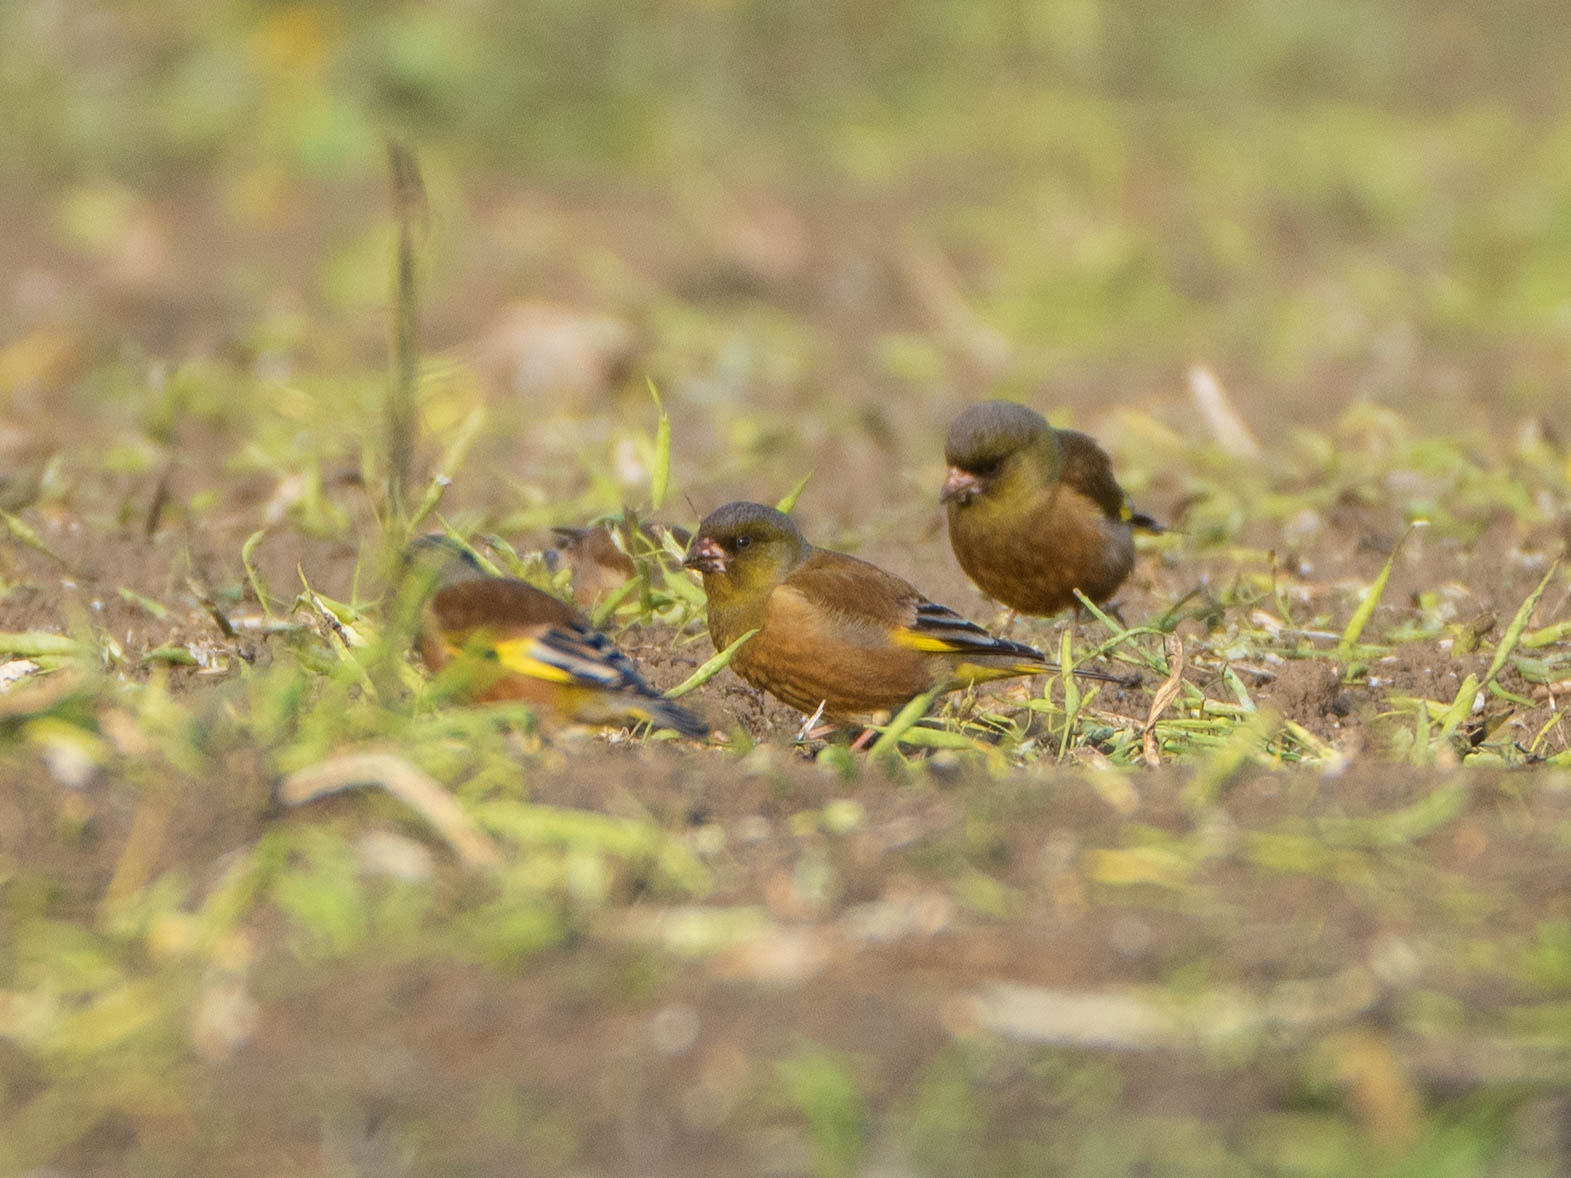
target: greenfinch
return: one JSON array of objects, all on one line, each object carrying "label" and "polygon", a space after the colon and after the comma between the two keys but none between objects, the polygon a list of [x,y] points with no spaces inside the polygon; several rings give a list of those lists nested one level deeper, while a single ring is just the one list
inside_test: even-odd
[{"label": "greenfinch", "polygon": [[744,680],[798,710],[838,723],[876,723],[930,688],[956,689],[995,679],[1036,674],[1059,669],[1034,648],[993,635],[944,606],[932,602],[906,581],[856,557],[812,546],[786,514],[758,503],[733,501],[704,518],[686,554],[684,565],[701,573],[708,604],[708,628],[716,650],[723,649],[750,630],[758,631],[736,650],[730,665]]},{"label": "greenfinch", "polygon": [[452,668],[470,702],[519,700],[541,708],[559,719],[604,726],[628,726],[645,722],[693,737],[705,736],[710,729],[700,717],[664,699],[646,683],[633,663],[576,609],[520,579],[488,575],[468,552],[445,535],[418,538],[411,546],[410,556],[430,585],[421,610],[418,649],[433,673]]},{"label": "greenfinch", "polygon": [[571,570],[571,589],[575,603],[587,607],[634,576],[637,571],[634,557],[667,560],[664,537],[668,532],[678,546],[686,546],[691,536],[685,529],[647,522],[635,525],[624,516],[600,521],[588,527],[558,527],[553,529],[556,538],[554,547],[545,553],[545,564],[554,572],[565,566]]},{"label": "greenfinch", "polygon": [[1132,529],[1163,530],[1152,518],[1135,512],[1115,479],[1107,455],[1089,435],[1053,428],[1040,414],[1020,404],[990,400],[967,408],[951,424],[946,441],[947,474],[939,499],[946,506],[951,547],[962,569],[980,589],[1013,611],[1046,616],[1078,604],[1076,589],[1098,604],[1110,598],[1131,572],[1135,553]]}]

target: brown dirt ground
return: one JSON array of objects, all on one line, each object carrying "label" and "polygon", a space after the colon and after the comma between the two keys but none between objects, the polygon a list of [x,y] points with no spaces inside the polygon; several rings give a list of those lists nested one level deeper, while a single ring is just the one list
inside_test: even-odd
[{"label": "brown dirt ground", "polygon": [[[995,981],[1108,992],[1139,984],[1227,984],[1258,992],[1307,982],[1331,994],[1348,971],[1374,980],[1374,994],[1352,1025],[1391,1044],[1416,1086],[1436,1102],[1470,1091],[1503,1062],[1456,1045],[1424,1043],[1404,1029],[1404,1007],[1428,993],[1445,993],[1481,1024],[1536,995],[1488,971],[1454,968],[1456,948],[1485,928],[1492,939],[1527,944],[1537,923],[1571,917],[1564,891],[1571,803],[1563,789],[1523,792],[1510,774],[1465,774],[1470,798],[1459,821],[1389,860],[1355,848],[1329,873],[1268,870],[1251,858],[1246,833],[1390,811],[1420,800],[1448,777],[1364,764],[1339,775],[1246,773],[1227,791],[1214,847],[1182,886],[1088,881],[1085,867],[1104,851],[1141,846],[1150,831],[1187,832],[1180,773],[1143,776],[1131,811],[1119,814],[1084,777],[1060,772],[902,784],[868,773],[853,788],[867,819],[841,839],[793,826],[791,816],[846,794],[845,782],[788,755],[764,773],[705,767],[672,750],[575,749],[570,772],[538,781],[538,801],[612,811],[634,806],[674,831],[704,826],[726,834],[713,904],[763,904],[778,921],[765,939],[697,962],[663,954],[626,928],[653,906],[610,907],[569,944],[512,970],[395,953],[338,965],[299,959],[276,926],[259,929],[259,1026],[242,1048],[182,1079],[191,1104],[166,1122],[105,1123],[57,1160],[63,1174],[119,1175],[134,1157],[172,1171],[272,1175],[350,1159],[365,1172],[682,1174],[797,1173],[805,1165],[790,1113],[769,1096],[769,1063],[810,1041],[845,1052],[873,1116],[898,1122],[921,1075],[959,1053],[987,1094],[983,1130],[1006,1139],[1139,1118],[1193,1119],[1246,1140],[1266,1115],[1305,1100],[1304,1036],[1287,1025],[1234,1060],[1170,1047],[1103,1053],[1107,1090],[1087,1107],[1068,1081],[1073,1053],[978,1036],[967,999]],[[97,780],[81,794],[91,838],[66,833],[50,775],[10,757],[0,807],[0,852],[46,868],[59,890],[49,907],[59,917],[91,910],[113,871],[130,822],[118,781]],[[158,866],[214,864],[276,822],[323,824],[349,831],[401,826],[374,805],[352,798],[284,816],[271,809],[266,781],[242,759],[234,764],[223,810],[198,782],[180,791]],[[956,902],[954,883],[973,863],[983,866],[1013,897],[1005,914]],[[25,1098],[40,1079],[25,1059],[5,1051],[0,1072],[13,1099]],[[803,895],[792,873],[807,860],[827,862],[835,884],[828,895]]]},{"label": "brown dirt ground", "polygon": [[[1441,993],[1478,1026],[1531,997],[1502,972],[1459,967],[1451,952],[1473,932],[1521,947],[1541,923],[1567,920],[1571,804],[1560,777],[1413,770],[1358,760],[1341,774],[1246,772],[1225,790],[1217,830],[1191,832],[1178,771],[1138,775],[1127,813],[1110,804],[1091,772],[1035,770],[995,781],[944,767],[913,784],[868,771],[846,783],[788,749],[799,719],[724,676],[697,701],[775,746],[758,764],[687,752],[573,745],[571,768],[530,783],[537,801],[600,810],[637,809],[677,832],[717,826],[725,842],[712,904],[759,905],[778,922],[769,940],[696,962],[657,950],[628,928],[655,906],[632,886],[569,944],[511,970],[431,958],[323,962],[300,958],[279,926],[258,929],[258,1029],[230,1058],[194,1066],[193,1104],[161,1122],[104,1123],[58,1158],[53,1173],[359,1173],[716,1175],[806,1172],[799,1118],[770,1093],[770,1062],[809,1041],[847,1054],[875,1124],[899,1125],[921,1077],[947,1061],[975,1076],[987,1099],[968,1140],[998,1145],[1152,1118],[1205,1123],[1220,1141],[1245,1146],[1266,1116],[1326,1100],[1292,1028],[1243,1054],[1173,1049],[1100,1053],[1101,1093],[1076,1092],[1067,1051],[982,1035],[966,999],[992,980],[1094,991],[1141,984],[1327,984],[1348,969],[1376,978],[1376,997],[1351,1024],[1390,1045],[1412,1085],[1433,1108],[1478,1088],[1499,1060],[1413,1040],[1402,1013],[1424,993]],[[189,576],[241,613],[254,612],[237,555],[274,488],[264,476],[233,474],[195,426],[176,440],[161,513],[147,526],[164,472],[107,476],[72,458],[89,443],[49,402],[12,406],[27,448],[67,448],[68,501],[22,512],[56,558],[16,543],[0,544],[0,630],[57,630],[87,621],[135,652],[179,640],[265,661],[271,639],[227,643],[186,585]],[[813,534],[857,549],[975,618],[992,612],[951,561],[924,479],[880,468],[917,434],[866,428],[820,450],[817,434],[788,439],[782,469],[819,467],[801,512]],[[55,883],[47,910],[63,919],[90,913],[112,877],[134,816],[128,783],[102,774],[69,799],[34,759],[9,752],[0,793],[0,855],[35,866]],[[1286,661],[1249,681],[1256,697],[1351,754],[1378,750],[1393,696],[1447,698],[1489,659],[1414,642],[1346,688],[1325,657]],[[192,782],[179,789],[153,872],[179,866],[198,879],[277,822],[403,830],[387,810],[355,797],[280,815],[257,754],[233,753],[223,790]],[[1509,519],[1484,519],[1472,543],[1418,533],[1408,540],[1374,628],[1408,615],[1417,590],[1456,582],[1464,618],[1494,612],[1503,626],[1543,569],[1514,555],[1547,549],[1564,535],[1523,536]],[[1396,811],[1454,780],[1468,787],[1467,811],[1440,834],[1394,851],[1406,871],[1357,846],[1323,869],[1274,870],[1251,856],[1245,832],[1302,830],[1307,821]],[[1325,513],[1322,531],[1282,561],[1284,591],[1302,589],[1305,613],[1346,618],[1355,589],[1373,580],[1404,525],[1393,510],[1353,503]],[[301,568],[322,593],[348,598],[360,554],[353,545],[280,531],[259,550],[262,576],[280,597],[293,595]],[[1184,636],[1204,637],[1199,608],[1235,566],[1198,552],[1170,562],[1148,554],[1121,597],[1131,623],[1199,588]],[[1182,882],[1103,882],[1091,868],[1100,852],[1138,848],[1151,830],[1215,842]],[[99,291],[104,315],[141,323],[148,348],[222,347],[223,328],[179,305]],[[542,476],[505,433],[482,449],[454,504],[486,504],[489,478]],[[678,451],[700,509],[750,488],[702,475],[713,440],[692,416],[677,422]],[[660,687],[680,681],[709,650],[631,634],[626,645]],[[866,810],[857,832],[838,838],[797,830],[791,816],[848,795]],[[19,1105],[44,1079],[18,1049],[0,1044],[0,1093]],[[1101,706],[1139,718],[1150,700],[1144,688],[1103,691]],[[1520,1150],[1571,1161],[1561,1138],[1546,1146],[1524,1113]],[[227,673],[176,668],[175,690],[212,691]],[[796,881],[802,864],[828,864],[828,893],[807,894]],[[1548,704],[1511,717],[1512,732],[1529,736],[1553,716]],[[363,492],[348,481],[328,493],[364,518]],[[123,587],[174,610],[162,620],[117,592]],[[873,1160],[899,1153],[888,1127],[867,1146]],[[1025,623],[1017,635],[1056,641],[1057,623]],[[1282,537],[1258,527],[1239,542],[1279,548]],[[1159,485],[1144,505],[1161,513],[1179,494]],[[187,500],[216,489],[217,507],[188,512]],[[548,491],[572,484],[572,473],[544,472]],[[1216,668],[1198,665],[1188,674],[1208,686]],[[814,306],[811,276],[793,298]],[[980,873],[997,886],[968,893]]]}]

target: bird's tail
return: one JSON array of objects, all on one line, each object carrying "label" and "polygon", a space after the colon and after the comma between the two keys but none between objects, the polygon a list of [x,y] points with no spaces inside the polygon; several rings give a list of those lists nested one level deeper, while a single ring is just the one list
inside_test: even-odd
[{"label": "bird's tail", "polygon": [[[956,677],[960,682],[977,683],[1009,677],[1059,673],[1063,668],[1057,663],[1040,656],[1034,659],[1005,662],[966,662],[956,667]],[[1076,666],[1071,672],[1077,677],[1129,686],[1132,680],[1127,676],[1120,676]]]},{"label": "bird's tail", "polygon": [[1128,523],[1131,528],[1154,534],[1162,534],[1168,531],[1167,527],[1151,516],[1141,512],[1131,512]]},{"label": "bird's tail", "polygon": [[626,713],[636,720],[649,723],[656,727],[670,729],[690,738],[701,738],[707,736],[711,730],[709,725],[701,716],[672,702],[656,698],[640,698],[632,699],[623,697]]}]

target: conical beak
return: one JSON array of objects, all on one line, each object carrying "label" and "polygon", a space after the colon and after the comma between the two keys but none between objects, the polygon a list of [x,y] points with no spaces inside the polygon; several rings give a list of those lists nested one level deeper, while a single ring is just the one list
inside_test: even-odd
[{"label": "conical beak", "polygon": [[683,566],[707,574],[724,573],[727,569],[729,560],[725,551],[713,538],[699,537],[693,541],[683,561]]},{"label": "conical beak", "polygon": [[958,502],[962,507],[982,491],[981,481],[976,476],[957,467],[950,466],[940,494],[940,503]]}]

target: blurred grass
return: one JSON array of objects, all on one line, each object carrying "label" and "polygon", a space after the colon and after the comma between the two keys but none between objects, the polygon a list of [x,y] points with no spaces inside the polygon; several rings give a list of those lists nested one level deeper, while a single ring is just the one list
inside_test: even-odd
[{"label": "blurred grass", "polygon": [[[1571,680],[1562,544],[1571,465],[1554,424],[1521,427],[1524,412],[1562,409],[1571,338],[1571,89],[1553,4],[1051,2],[330,4],[52,0],[0,7],[0,198],[37,217],[44,239],[18,241],[17,299],[58,251],[130,285],[161,213],[178,237],[210,215],[242,260],[216,276],[205,253],[152,317],[178,320],[218,285],[238,326],[188,353],[128,342],[117,320],[84,345],[34,321],[0,353],[0,392],[24,410],[37,389],[68,388],[81,443],[33,471],[5,521],[4,599],[60,603],[0,637],[10,683],[0,703],[0,1175],[118,1149],[151,1172],[179,1173],[215,1131],[240,1154],[248,1143],[210,1082],[296,994],[355,971],[478,969],[487,986],[537,983],[576,1026],[604,1024],[621,1051],[576,1094],[602,1093],[631,1073],[627,1008],[669,1000],[720,1020],[751,982],[759,1058],[681,1092],[740,1152],[829,1176],[907,1162],[917,1173],[1556,1175],[1565,1155],[1531,1120],[1564,1121],[1571,938],[1561,887],[1569,742],[1554,698]],[[798,754],[736,730],[727,747],[680,750],[692,779],[657,807],[640,793],[661,749],[593,746],[542,730],[524,708],[456,709],[406,661],[407,624],[382,596],[364,487],[379,468],[382,379],[343,340],[358,315],[381,323],[391,229],[364,209],[393,131],[431,160],[437,207],[484,212],[485,194],[541,187],[592,207],[655,194],[696,253],[754,193],[812,213],[829,281],[738,300],[704,294],[549,209],[467,220],[431,245],[430,303],[472,331],[496,306],[464,303],[463,267],[500,258],[507,292],[578,298],[637,318],[664,400],[648,406],[642,368],[602,401],[497,412],[467,357],[432,358],[420,376],[422,427],[439,457],[420,508],[506,571],[564,587],[503,535],[647,505],[741,479],[832,520],[840,497],[896,518],[839,520],[849,542],[913,541],[912,470],[965,390],[1120,400],[1106,433],[1128,486],[1182,506],[1181,530],[1146,546],[1166,603],[1134,627],[1104,613],[1062,638],[1065,660],[1106,659],[1144,672],[1133,709],[1064,676],[1025,698],[953,699],[884,733],[874,773],[839,744]],[[1122,1066],[1116,1054],[979,1034],[964,1004],[1005,943],[1034,946],[1080,981],[1148,974],[1140,1000],[1201,1025],[1195,1043]],[[893,921],[916,966],[879,974],[861,1020],[893,1006],[944,1025],[848,1049],[782,997],[818,970],[877,962],[850,918]],[[274,790],[289,774],[369,752],[440,785],[499,851],[499,865],[466,863],[408,797],[367,791],[285,812]],[[1243,461],[1147,406],[1198,355],[1225,367],[1265,440],[1266,462]],[[595,611],[609,631],[704,657],[701,595],[687,575],[641,560],[638,581]],[[499,1075],[484,1117],[568,1168],[606,1128]],[[1330,740],[1272,686],[1303,667],[1371,702]],[[1382,1006],[1306,1030],[1289,1016],[1332,966],[1377,980]],[[256,243],[305,225],[307,277],[282,298]],[[152,557],[101,573],[96,607],[70,593],[100,542],[130,534]],[[1484,539],[1505,552],[1471,601],[1436,557]],[[449,1140],[424,1123],[436,1103],[393,1113],[413,1152],[442,1158],[472,1125],[465,1105]],[[296,1138],[354,1149],[354,1108],[334,1108]],[[144,493],[182,461],[191,485],[154,513]],[[1337,793],[1351,763],[1380,759],[1363,796]],[[1485,429],[1464,432],[1448,412],[1457,397],[1481,410]],[[514,1012],[440,1024],[504,1034]],[[1452,681],[1391,675],[1407,663],[1457,669]],[[750,813],[710,814],[718,790],[749,797]],[[875,468],[880,500],[833,484]],[[881,282],[910,288],[897,310],[879,303]],[[961,931],[928,949],[922,920]],[[699,670],[693,700],[722,698]],[[913,887],[928,906],[895,920]]]},{"label": "blurred grass", "polygon": [[[1072,100],[1100,102],[1102,113],[1190,120],[1220,116],[1232,132],[1296,111],[1314,135],[1335,146],[1340,124],[1360,143],[1359,122],[1377,137],[1414,121],[1447,124],[1485,89],[1493,101],[1471,117],[1480,140],[1510,113],[1530,123],[1557,115],[1568,85],[1552,47],[1536,34],[1559,10],[1546,0],[1490,10],[1460,3],[1425,5],[1367,0],[1335,7],[1236,0],[1184,11],[1150,0],[1048,2],[919,0],[873,5],[788,2],[719,6],[682,0],[664,2],[350,6],[302,1],[231,0],[203,6],[77,1],[10,8],[4,20],[3,90],[14,112],[4,141],[7,156],[37,173],[167,168],[220,156],[271,155],[300,168],[370,172],[377,165],[354,129],[401,120],[506,167],[590,169],[670,162],[662,155],[690,143],[786,152],[792,166],[831,143],[830,160],[869,176],[950,150],[1016,155],[1023,145],[1084,162],[1114,180],[1130,154],[1095,149],[1121,132]],[[1369,212],[1401,212],[1410,160],[1367,151]],[[1326,172],[1309,199],[1335,198],[1340,164],[1326,151],[1300,165]],[[962,129],[992,124],[1001,115],[1019,130],[968,143]]]},{"label": "blurred grass", "polygon": [[[1056,368],[1055,387],[1084,394],[1123,373],[1147,384],[1202,355],[1306,413],[1322,394],[1447,403],[1469,394],[1530,409],[1552,404],[1571,351],[1563,276],[1571,267],[1571,88],[1552,29],[1560,13],[1548,0],[1500,6],[1380,0],[1334,5],[1237,0],[1180,10],[1154,0],[910,0],[883,4],[646,2],[356,6],[231,0],[204,6],[60,0],[10,6],[0,16],[0,154],[7,192],[58,207],[57,233],[75,253],[111,254],[136,222],[136,204],[194,181],[216,186],[226,234],[290,231],[308,200],[329,225],[379,173],[383,133],[406,135],[426,157],[450,205],[467,185],[523,182],[563,192],[655,193],[690,235],[721,228],[740,199],[763,193],[835,226],[889,227],[881,247],[912,262],[930,242],[960,263],[963,298],[1011,348],[1004,363],[974,340],[934,357],[913,349],[910,319],[878,322],[871,354],[850,353],[866,378],[948,386],[978,362],[1005,393],[1029,394]],[[455,272],[483,257],[516,259],[513,291],[550,289],[526,260],[555,235],[546,224],[522,240],[470,222],[433,279],[432,302],[474,325]],[[340,315],[346,298],[382,298],[386,248],[342,240],[319,297]],[[716,328],[820,368],[809,340],[765,342],[766,326],[730,310],[688,327],[723,352]],[[582,251],[569,265],[616,303],[631,295],[625,257],[592,266]],[[660,349],[677,347],[679,308],[650,308]]]}]

